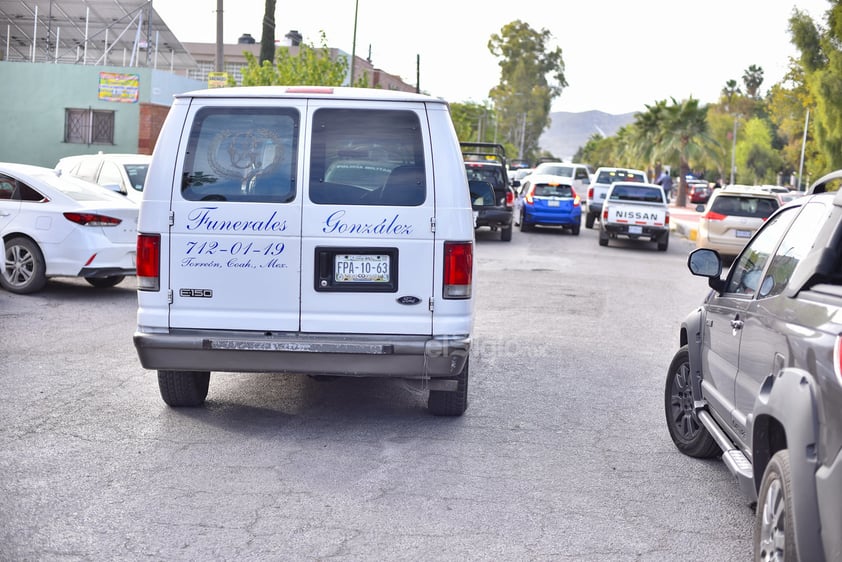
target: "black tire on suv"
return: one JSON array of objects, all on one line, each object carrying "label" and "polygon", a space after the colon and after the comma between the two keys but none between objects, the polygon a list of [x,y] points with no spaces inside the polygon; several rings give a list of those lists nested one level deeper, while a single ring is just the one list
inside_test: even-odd
[{"label": "black tire on suv", "polygon": [[673,358],[668,370],[665,387],[665,410],[666,420],[670,435],[677,448],[686,455],[697,458],[711,458],[721,454],[721,450],[712,437],[698,419],[695,410],[695,398],[692,387],[688,345],[684,345],[678,351]]}]

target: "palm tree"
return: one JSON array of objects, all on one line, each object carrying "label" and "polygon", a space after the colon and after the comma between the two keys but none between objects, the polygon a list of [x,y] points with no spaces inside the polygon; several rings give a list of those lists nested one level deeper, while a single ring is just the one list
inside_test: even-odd
[{"label": "palm tree", "polygon": [[686,177],[690,170],[690,161],[700,159],[705,156],[715,157],[714,149],[719,145],[708,133],[707,117],[707,107],[700,107],[698,100],[691,98],[680,103],[672,99],[672,105],[665,108],[662,123],[660,141],[656,149],[656,155],[661,156],[661,160],[678,157],[680,170],[678,194],[676,204],[682,206],[686,204],[687,186]]},{"label": "palm tree", "polygon": [[764,72],[762,68],[756,65],[750,65],[744,73],[742,78],[746,89],[746,95],[753,99],[757,99],[759,90],[764,78]]},{"label": "palm tree", "polygon": [[660,163],[656,161],[655,154],[661,130],[661,123],[667,104],[666,100],[659,100],[653,106],[645,105],[647,111],[636,114],[635,119],[628,136],[630,143],[629,149],[631,160],[643,163],[648,170],[654,165],[654,177],[658,177],[660,173]]}]

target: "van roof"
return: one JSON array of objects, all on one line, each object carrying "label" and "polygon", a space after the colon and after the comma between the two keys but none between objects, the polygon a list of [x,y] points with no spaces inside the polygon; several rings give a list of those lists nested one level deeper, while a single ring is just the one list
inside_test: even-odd
[{"label": "van roof", "polygon": [[199,90],[176,94],[174,98],[309,98],[363,100],[380,101],[429,102],[448,104],[445,100],[427,95],[400,91],[370,88],[335,87],[325,86],[248,86],[244,87],[230,87]]}]

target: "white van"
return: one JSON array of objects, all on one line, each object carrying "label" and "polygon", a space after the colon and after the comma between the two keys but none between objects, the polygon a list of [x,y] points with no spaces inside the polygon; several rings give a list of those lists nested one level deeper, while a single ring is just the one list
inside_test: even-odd
[{"label": "white van", "polygon": [[429,389],[428,409],[435,415],[461,415],[467,407],[468,360],[473,322],[472,266],[474,237],[473,218],[464,163],[446,102],[432,97],[385,90],[302,86],[221,88],[177,95],[157,142],[145,185],[138,232],[138,327],[133,339],[143,367],[157,370],[161,396],[169,406],[198,406],[207,396],[210,371],[263,372],[416,379]]}]

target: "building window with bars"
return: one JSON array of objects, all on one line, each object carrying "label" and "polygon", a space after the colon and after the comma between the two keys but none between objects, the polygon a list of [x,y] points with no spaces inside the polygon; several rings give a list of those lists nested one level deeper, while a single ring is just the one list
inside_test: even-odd
[{"label": "building window with bars", "polygon": [[65,125],[64,142],[78,144],[114,144],[115,111],[66,108],[65,113]]}]

